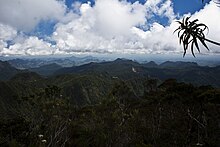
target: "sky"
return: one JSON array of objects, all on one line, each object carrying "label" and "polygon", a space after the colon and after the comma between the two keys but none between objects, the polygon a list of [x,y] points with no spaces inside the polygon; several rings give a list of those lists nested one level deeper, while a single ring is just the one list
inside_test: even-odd
[{"label": "sky", "polygon": [[[206,37],[216,41],[220,41],[220,8],[214,2],[207,0],[203,3],[199,0],[119,0],[65,0],[0,0],[0,56],[29,56],[52,55],[72,55],[113,54],[123,54],[158,55],[173,55],[182,56],[183,50],[178,41],[177,34],[172,33],[178,26],[175,20],[180,20],[186,16],[191,16],[192,20],[198,18],[200,22],[204,23],[209,27],[209,31]],[[208,43],[210,50],[209,52],[201,46],[202,50],[200,54],[209,56],[214,55],[220,55],[220,47]],[[190,56],[190,52],[186,53]]]}]

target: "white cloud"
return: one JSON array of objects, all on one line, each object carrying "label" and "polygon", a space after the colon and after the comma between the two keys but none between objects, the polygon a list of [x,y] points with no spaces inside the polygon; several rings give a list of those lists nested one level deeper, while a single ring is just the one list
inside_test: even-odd
[{"label": "white cloud", "polygon": [[160,8],[159,8],[157,13],[161,16],[163,16],[168,17],[171,22],[175,17],[174,11],[173,10],[173,6],[171,5],[173,5],[171,1],[172,0],[166,0],[168,1],[164,1],[166,2],[162,4]]},{"label": "white cloud", "polygon": [[151,30],[145,31],[137,28],[133,28],[133,33],[140,37],[139,41],[142,42],[145,53],[160,54],[181,53],[180,52],[182,51],[179,45],[178,46],[178,41],[177,37],[173,35],[173,30],[178,27],[176,23],[173,21],[170,26],[165,27],[158,23],[153,23],[150,29]]},{"label": "white cloud", "polygon": [[[220,22],[220,9],[215,3],[211,1],[210,4],[206,5],[203,9],[196,13],[192,15],[192,19],[199,19],[199,22],[206,24],[208,26],[209,30],[208,35],[207,33],[206,38],[219,42],[220,42],[220,26],[219,28]],[[205,53],[220,53],[220,49],[219,46],[214,45],[209,43],[206,44],[210,47],[210,51],[207,51],[207,50],[203,48],[202,52]]]},{"label": "white cloud", "polygon": [[1,24],[0,22],[0,54],[2,50],[2,49],[6,47],[7,47],[7,41],[14,39],[17,35],[17,31],[13,28],[7,25]]},{"label": "white cloud", "polygon": [[40,21],[45,20],[51,19],[54,20],[58,20],[62,19],[66,9],[64,4],[63,1],[51,0],[0,0],[0,22],[4,23],[5,24],[10,25],[20,30],[27,31],[29,31],[33,29]]},{"label": "white cloud", "polygon": [[[178,26],[174,19],[175,15],[173,11],[173,5],[171,0],[149,0],[143,5],[137,2],[132,4],[125,1],[113,0],[97,0],[95,6],[93,6],[89,3],[74,3],[74,12],[70,11],[64,17],[60,18],[64,11],[63,8],[62,3],[55,1],[62,9],[62,13],[58,12],[57,17],[51,16],[49,17],[60,19],[60,22],[56,25],[55,30],[50,38],[51,40],[56,42],[56,46],[49,43],[34,36],[17,35],[17,31],[13,28],[0,23],[0,55],[12,55],[16,54],[23,55],[41,55],[58,54],[81,53],[118,53],[155,54],[171,54],[176,53],[181,54],[183,50],[178,41],[177,34],[173,34],[173,32]],[[198,19],[209,26],[210,31],[207,37],[214,40],[219,41],[220,35],[220,29],[219,25],[220,19],[220,8],[216,6],[212,1],[205,8],[193,14],[191,19],[199,18]],[[170,25],[164,26],[157,22],[150,24],[149,19],[155,15],[158,15],[162,17],[167,17],[170,21]],[[219,48],[209,44],[211,51],[209,52],[203,49],[202,53],[219,53]],[[15,44],[7,48],[7,40],[13,40]],[[141,28],[147,25],[149,29],[145,31]],[[46,15],[40,15],[42,19],[47,19]],[[17,27],[23,22],[19,20]],[[48,14],[53,15],[52,9]],[[46,0],[50,2],[55,0]]]},{"label": "white cloud", "polygon": [[162,17],[166,17],[168,18],[170,22],[175,18],[175,16],[173,8],[173,4],[171,0],[147,0],[145,4],[146,9],[148,13],[148,16],[149,14],[151,18],[153,14],[154,15],[158,15]]},{"label": "white cloud", "polygon": [[143,31],[137,27],[142,26],[146,24],[149,18],[153,16],[153,13],[163,16],[173,19],[174,15],[171,1],[166,1],[164,2],[161,0],[156,3],[148,1],[143,5],[138,2],[132,4],[125,1],[113,0],[97,0],[95,6],[93,7],[88,3],[82,4],[79,8],[79,3],[77,6],[80,12],[80,16],[66,24],[61,23],[57,25],[56,29],[52,37],[57,43],[57,47],[61,50],[65,50],[67,52],[100,52],[123,53],[149,53],[149,46],[144,42],[147,42],[133,31],[138,30]]},{"label": "white cloud", "polygon": [[12,39],[17,35],[17,31],[13,28],[7,25],[1,24],[0,22],[0,40],[8,40]]},{"label": "white cloud", "polygon": [[97,0],[96,3],[95,7],[93,8],[95,23],[93,27],[101,34],[99,35],[121,35],[126,34],[129,29],[134,26],[140,25],[144,25],[145,21],[145,14],[146,12],[145,7],[137,2],[133,4],[128,3],[124,1],[122,2],[117,1],[119,0]]},{"label": "white cloud", "polygon": [[8,48],[3,48],[1,52],[2,55],[49,55],[54,54],[55,49],[51,46],[51,44],[44,41],[33,36],[31,36],[27,38],[24,38],[20,40],[13,45],[12,45]]},{"label": "white cloud", "polygon": [[[38,37],[31,36],[27,36],[21,35],[23,34],[18,35],[17,31],[13,28],[7,25],[1,24],[0,22],[0,55],[37,55],[50,54],[54,53],[52,51],[51,44],[37,38]],[[11,41],[14,42],[14,45],[12,45],[9,47],[8,48],[7,41]]]},{"label": "white cloud", "polygon": [[[164,27],[157,23],[154,23],[150,29],[150,30],[145,32],[141,30],[136,30],[136,34],[138,34],[141,38],[145,39],[144,44],[145,42],[145,48],[149,48],[152,49],[152,53],[164,53],[162,54],[171,53],[183,53],[183,47],[179,45],[179,41],[176,34],[173,35],[173,31],[177,28],[178,28],[178,24],[177,24],[174,19],[171,24],[168,26]],[[199,22],[204,23],[209,27],[209,32],[206,37],[212,40],[220,42],[220,29],[219,25],[220,19],[220,15],[216,15],[220,13],[220,9],[215,3],[211,2],[208,4],[202,9],[194,14],[191,14],[191,20],[198,19],[199,19]],[[201,44],[200,46],[202,50],[201,53],[206,54],[220,53],[220,51],[219,46],[214,45],[209,43],[207,43],[211,51],[207,51]],[[187,53],[187,54],[191,54],[191,50],[189,49]],[[190,14],[185,14],[188,15]],[[214,17],[209,17],[212,16]]]}]

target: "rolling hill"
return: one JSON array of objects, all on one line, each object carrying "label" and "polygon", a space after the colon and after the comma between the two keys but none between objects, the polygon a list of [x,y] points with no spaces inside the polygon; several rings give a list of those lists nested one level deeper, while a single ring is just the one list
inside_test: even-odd
[{"label": "rolling hill", "polygon": [[148,77],[157,78],[163,80],[169,79],[171,78],[176,79],[181,82],[185,82],[190,83],[197,85],[211,85],[216,87],[220,87],[220,66],[214,67],[200,66],[195,63],[191,62],[170,62],[170,61],[162,63],[163,64],[158,65],[155,63],[151,62],[143,64],[140,64],[131,60],[121,59],[116,59],[118,60],[107,62],[95,63],[91,63],[80,66],[76,66],[67,68],[62,68],[55,72],[55,75],[81,73],[81,74],[86,73],[106,73],[114,77],[118,77],[125,80],[127,79],[131,79],[137,77]]},{"label": "rolling hill", "polygon": [[19,70],[13,67],[6,61],[0,61],[0,80],[8,80],[13,76],[20,72]]},{"label": "rolling hill", "polygon": [[54,74],[54,72],[62,68],[63,67],[55,63],[53,63],[51,64],[44,65],[36,68],[30,68],[29,71],[35,72],[43,76],[48,76]]}]

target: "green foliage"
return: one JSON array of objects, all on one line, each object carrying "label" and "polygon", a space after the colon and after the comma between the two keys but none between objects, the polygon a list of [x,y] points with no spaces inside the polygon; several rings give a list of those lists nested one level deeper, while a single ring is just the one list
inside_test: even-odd
[{"label": "green foliage", "polygon": [[0,61],[0,81],[3,80],[9,80],[11,77],[20,72],[20,71],[13,67],[6,61]]},{"label": "green foliage", "polygon": [[[16,109],[16,114],[19,119],[12,118],[8,120],[3,120],[7,123],[1,125],[1,129],[3,129],[2,133],[6,133],[5,135],[1,134],[0,136],[9,136],[3,140],[6,143],[12,144],[15,142],[11,139],[15,138],[17,142],[21,145],[38,145],[45,141],[47,145],[52,146],[60,146],[66,143],[68,139],[68,134],[67,136],[68,129],[68,125],[70,117],[70,110],[69,99],[63,98],[60,93],[61,89],[56,86],[48,86],[42,91],[34,95],[30,95],[29,97],[24,97],[19,100],[19,105]],[[42,134],[44,136],[41,138],[37,137]],[[7,124],[10,127],[6,127]]]},{"label": "green foliage", "polygon": [[44,76],[48,76],[51,75],[56,71],[62,68],[63,67],[55,63],[51,63],[53,64],[48,64],[41,66],[37,68],[32,68],[28,70],[31,71],[32,71]]},{"label": "green foliage", "polygon": [[[171,80],[161,85],[157,92],[151,91],[146,95],[144,99],[126,99],[126,102],[120,102],[125,93],[124,88],[129,92],[123,82],[121,86],[115,85],[118,90],[117,97],[114,97],[115,94],[113,89],[113,96],[108,97],[107,99],[96,105],[92,106],[86,106],[78,110],[76,120],[72,125],[72,135],[74,146],[151,146],[192,146],[198,143],[205,145],[210,145],[215,146],[220,142],[212,141],[217,139],[218,133],[214,130],[218,128],[214,125],[218,116],[210,115],[212,113],[218,113],[214,109],[218,108],[210,103],[212,102],[204,101],[198,94],[205,93],[210,90],[203,87],[195,87],[189,84],[179,83]],[[205,122],[212,120],[211,124]],[[149,101],[153,97],[154,101]],[[201,128],[200,124],[205,125]],[[119,93],[122,94],[120,98]],[[119,87],[125,87],[122,89]],[[219,95],[215,94],[213,95],[217,96]]]},{"label": "green foliage", "polygon": [[[187,18],[183,18],[182,23],[181,21],[177,21],[180,25],[174,32],[174,34],[177,30],[178,32],[179,41],[180,45],[182,42],[184,51],[183,58],[185,55],[189,45],[191,44],[191,51],[193,56],[195,57],[194,51],[194,47],[195,45],[199,53],[200,51],[200,49],[198,43],[198,39],[206,49],[209,50],[209,49],[205,42],[206,41],[213,44],[220,46],[220,43],[218,42],[213,41],[206,38],[204,32],[204,31],[209,28],[204,24],[202,23],[197,24],[197,22],[200,20],[196,19],[192,21],[189,21],[190,17],[185,17]],[[218,5],[220,4],[219,0],[213,1]],[[204,3],[204,0],[202,0],[202,3]]]},{"label": "green foliage", "polygon": [[191,18],[189,17],[185,17],[187,18],[183,18],[182,23],[181,21],[177,21],[180,25],[174,32],[178,31],[179,43],[183,45],[184,52],[183,56],[185,56],[187,50],[189,45],[191,44],[191,51],[193,56],[195,57],[194,51],[194,47],[195,45],[199,53],[200,51],[200,47],[199,49],[198,41],[200,41],[204,47],[208,50],[209,50],[208,46],[207,46],[205,41],[207,41],[209,42],[220,46],[220,43],[210,40],[205,37],[204,31],[208,29],[208,28],[205,24],[201,23],[198,24],[197,22],[200,20],[196,19],[192,21],[188,20]]},{"label": "green foliage", "polygon": [[178,31],[179,42],[181,45],[181,43],[183,44],[184,52],[183,56],[185,56],[186,52],[188,48],[188,46],[191,42],[191,51],[194,57],[195,57],[194,50],[193,51],[194,44],[199,52],[200,52],[200,50],[198,44],[198,39],[209,51],[209,49],[205,42],[205,38],[204,31],[209,28],[204,24],[200,23],[200,24],[195,23],[198,22],[198,19],[197,19],[193,21],[189,21],[190,17],[185,17],[187,18],[183,18],[182,22],[178,21],[177,21],[180,25],[174,32]]},{"label": "green foliage", "polygon": [[[71,103],[71,99],[65,96],[66,90],[60,87],[53,85],[49,85],[45,87],[31,87],[24,96],[18,94],[10,99],[14,101],[12,106],[17,106],[12,108],[11,105],[4,105],[13,115],[2,115],[0,122],[0,146],[49,146],[53,147],[66,146],[115,146],[119,147],[130,146],[144,146],[148,147],[155,146],[162,146],[166,147],[175,146],[194,146],[199,143],[205,146],[218,146],[220,142],[218,141],[219,133],[219,99],[220,95],[219,90],[210,86],[204,86],[196,87],[191,84],[179,83],[174,79],[168,80],[161,84],[157,79],[147,79],[143,78],[130,80],[124,80],[108,78],[108,82],[113,82],[110,88],[106,90],[106,95],[101,98],[97,98],[93,103],[88,102],[83,104]],[[101,92],[105,83],[100,82],[98,77],[86,76],[80,78],[64,76],[58,78],[57,85],[61,85],[66,81],[72,86],[78,83],[79,91],[75,90],[73,94],[78,92],[82,89],[97,89],[90,92]],[[6,100],[8,95],[1,95],[1,102],[10,103]],[[16,88],[24,86],[16,80]],[[34,83],[28,81],[22,84],[30,85]],[[135,89],[145,89],[137,95],[138,90]],[[9,84],[4,84],[3,88],[11,85]],[[107,78],[102,75],[101,78]]]}]

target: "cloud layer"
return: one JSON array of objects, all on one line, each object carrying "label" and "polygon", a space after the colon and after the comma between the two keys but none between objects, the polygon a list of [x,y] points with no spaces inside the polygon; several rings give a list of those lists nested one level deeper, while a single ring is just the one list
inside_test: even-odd
[{"label": "cloud layer", "polygon": [[[79,9],[80,15],[77,19],[73,19],[68,23],[64,24],[60,23],[56,26],[56,29],[52,37],[57,43],[57,47],[68,52],[83,52],[116,53],[151,53],[153,49],[148,45],[148,41],[137,33],[148,34],[152,32],[144,32],[141,28],[151,27],[150,31],[154,31],[155,34],[159,31],[157,27],[158,26],[165,28],[157,23],[153,24],[149,24],[148,21],[153,16],[157,15],[161,17],[167,17],[171,21],[175,16],[173,12],[172,4],[169,0],[164,2],[161,0],[157,1],[151,0],[148,1],[143,5],[138,2],[132,4],[125,1],[111,0],[97,0],[95,6],[92,7],[90,3],[82,4]],[[149,38],[152,35],[148,35]]]},{"label": "cloud layer", "polygon": [[51,19],[54,20],[61,20],[64,15],[66,10],[65,11],[66,7],[62,1],[50,0],[0,0],[0,22],[6,24],[10,25],[18,29],[19,30],[28,31],[33,30],[40,21],[45,20]]},{"label": "cloud layer", "polygon": [[[81,4],[82,3],[77,2],[73,4],[73,10],[67,10],[67,9],[63,1],[49,0],[40,0],[30,3],[29,0],[12,0],[9,2],[0,1],[0,55],[44,55],[59,54],[82,53],[101,53],[138,54],[169,54],[182,53],[182,49],[179,45],[177,36],[173,35],[173,31],[179,26],[175,21],[176,17],[173,10],[173,4],[171,0],[147,0],[145,4],[140,4],[138,1],[134,3],[130,3],[126,1],[112,0],[96,0],[93,7],[89,2]],[[192,19],[197,18],[202,22],[208,24],[210,31],[207,37],[214,40],[218,41],[220,37],[220,29],[218,25],[220,21],[220,8],[216,6],[213,2],[211,2],[201,10],[192,15]],[[24,35],[20,32],[26,32],[33,29],[41,20],[57,20],[58,22],[54,28],[54,32],[46,39],[56,43],[52,44],[44,40],[40,39],[36,36],[30,36]],[[152,20],[155,16],[169,20],[168,26],[164,26],[158,22]],[[209,53],[219,53],[219,50],[216,46],[210,45],[211,50]],[[8,41],[12,42],[10,46],[8,46]],[[203,53],[208,53],[204,49]],[[28,15],[24,15],[25,13],[29,12]],[[9,15],[12,17],[5,17]]]}]

